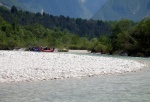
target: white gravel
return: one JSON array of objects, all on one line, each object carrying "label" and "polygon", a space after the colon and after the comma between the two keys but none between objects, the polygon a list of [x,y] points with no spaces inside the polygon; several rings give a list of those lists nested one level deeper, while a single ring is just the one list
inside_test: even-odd
[{"label": "white gravel", "polygon": [[0,51],[0,82],[8,83],[11,82],[16,82],[33,81],[50,80],[54,79],[75,78],[79,78],[85,76],[101,75],[108,74],[121,74],[126,72],[130,72],[139,70],[145,66],[147,66],[145,64],[131,60],[118,59],[118,58],[90,56],[86,55],[65,54],[61,53],[49,53],[35,52],[15,51]]}]

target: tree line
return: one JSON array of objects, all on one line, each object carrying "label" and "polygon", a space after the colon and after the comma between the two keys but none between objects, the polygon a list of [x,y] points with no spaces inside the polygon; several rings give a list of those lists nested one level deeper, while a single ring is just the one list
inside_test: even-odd
[{"label": "tree line", "polygon": [[[64,48],[69,49],[84,49],[89,50],[93,52],[99,52],[105,54],[114,54],[134,56],[150,56],[150,18],[146,18],[139,22],[134,22],[129,20],[123,19],[119,21],[111,21],[107,22],[101,21],[89,20],[79,19],[81,18],[76,19],[62,16],[59,17],[46,14],[41,15],[40,13],[32,13],[25,11],[19,11],[15,8],[17,7],[13,7],[9,10],[1,6],[0,11],[0,49],[3,50],[10,50],[16,48],[34,46],[45,46],[56,47],[60,49]],[[107,32],[98,32],[94,30],[96,29],[102,31],[98,28],[93,29],[87,27],[95,27],[99,25],[98,27],[102,27],[104,29],[103,30],[107,30]],[[70,27],[72,27],[70,29],[76,29],[80,32],[84,32],[83,28],[89,30],[88,33],[83,33],[81,34],[74,31],[69,30],[69,26]],[[19,14],[24,17],[24,20],[21,16],[19,19],[18,13]],[[44,16],[49,16],[45,19]],[[47,22],[49,21],[53,21],[51,23]],[[78,26],[82,25],[81,28]],[[62,19],[60,21],[60,18],[64,18]],[[68,28],[64,28],[67,27],[68,25]],[[51,17],[51,19],[48,18]],[[6,11],[8,12],[3,12]],[[91,23],[86,23],[89,22]]]},{"label": "tree line", "polygon": [[71,33],[78,34],[80,36],[85,36],[90,38],[94,37],[98,37],[100,33],[101,34],[108,34],[110,33],[109,30],[110,29],[109,22],[105,22],[98,20],[94,20],[90,19],[90,20],[78,18],[75,19],[75,18],[66,17],[62,15],[58,16],[54,16],[46,13],[45,12],[41,12],[33,13],[27,11],[17,10],[18,9],[14,6],[12,6],[11,10],[9,10],[3,7],[0,7],[0,11],[1,15],[4,19],[10,23],[11,23],[15,22],[20,24],[21,25],[29,25],[38,23],[39,24],[49,29],[53,29],[58,28],[61,30],[67,30]]}]

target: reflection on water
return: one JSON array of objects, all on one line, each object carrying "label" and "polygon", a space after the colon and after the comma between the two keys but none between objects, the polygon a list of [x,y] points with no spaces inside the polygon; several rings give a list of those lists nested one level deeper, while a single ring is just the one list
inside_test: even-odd
[{"label": "reflection on water", "polygon": [[[42,82],[26,83],[19,83],[7,84],[1,83],[0,86],[0,102],[150,102],[150,67],[149,67],[135,73],[128,73],[121,75],[114,75],[98,76],[86,78],[76,79],[55,80],[46,81]],[[149,64],[150,60],[148,59],[141,59],[143,60]],[[140,58],[136,58],[136,60],[141,60]]]}]

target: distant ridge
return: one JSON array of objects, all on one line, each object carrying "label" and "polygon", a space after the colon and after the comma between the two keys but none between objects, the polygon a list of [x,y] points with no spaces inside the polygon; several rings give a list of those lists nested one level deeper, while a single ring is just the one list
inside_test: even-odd
[{"label": "distant ridge", "polygon": [[67,17],[68,16],[72,18],[92,19],[99,20],[106,20],[104,21],[113,20],[119,20],[123,18],[135,21],[139,21],[146,17],[149,17],[150,15],[150,0],[0,0],[0,3],[10,8],[14,5],[18,8],[24,10],[37,13],[38,12],[45,12],[55,16],[59,16],[62,15]]},{"label": "distant ridge", "polygon": [[52,15],[57,16],[63,15],[64,16],[68,16],[74,18],[78,18],[89,19],[103,6],[106,1],[107,0],[0,0],[0,3],[8,5],[10,7],[14,6],[14,5],[18,8],[32,12],[39,12],[43,11]]},{"label": "distant ridge", "polygon": [[146,17],[149,17],[150,15],[150,0],[107,0],[107,1],[99,11],[92,17],[93,19],[106,20],[119,20],[123,18],[135,21],[139,21]]}]

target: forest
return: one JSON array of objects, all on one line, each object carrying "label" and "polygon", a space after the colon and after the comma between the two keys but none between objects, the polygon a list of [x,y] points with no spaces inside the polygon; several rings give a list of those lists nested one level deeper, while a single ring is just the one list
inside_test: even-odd
[{"label": "forest", "polygon": [[139,22],[135,22],[125,19],[117,21],[111,21],[91,20],[93,19],[88,20],[79,18],[73,18],[61,16],[54,16],[44,13],[46,12],[40,13],[33,13],[26,11],[18,10],[14,5],[10,10],[4,7],[0,7],[0,50],[11,50],[15,48],[21,48],[23,47],[27,48],[30,46],[46,46],[53,47],[61,49],[65,48],[68,49],[81,49],[88,50],[92,52],[98,52],[104,54],[113,54],[122,55],[135,56],[150,57],[150,18],[145,18]]}]

